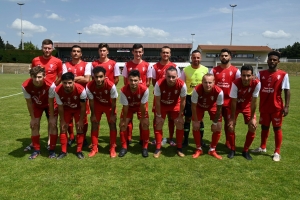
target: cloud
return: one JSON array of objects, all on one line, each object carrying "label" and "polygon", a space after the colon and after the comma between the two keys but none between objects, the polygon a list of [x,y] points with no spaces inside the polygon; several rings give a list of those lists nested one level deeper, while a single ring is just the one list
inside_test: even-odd
[{"label": "cloud", "polygon": [[94,35],[109,36],[113,35],[122,36],[142,37],[166,37],[170,34],[169,33],[164,31],[164,30],[152,28],[150,27],[140,27],[136,25],[132,26],[122,27],[110,27],[100,24],[93,24],[92,26],[86,27],[83,28],[83,32],[90,35]]},{"label": "cloud", "polygon": [[40,18],[42,15],[38,13],[34,14],[33,18]]},{"label": "cloud", "polygon": [[209,45],[213,45],[214,44],[210,41],[205,42]]},{"label": "cloud", "polygon": [[[36,25],[26,20],[22,20],[22,28],[25,33],[29,35],[31,33],[40,32],[38,33],[45,32],[48,30],[46,28],[42,26]],[[12,23],[11,28],[15,29],[20,30],[21,24],[21,20],[19,19],[17,19]]]},{"label": "cloud", "polygon": [[75,22],[80,22],[81,20],[80,19],[76,19],[76,20],[73,21]]},{"label": "cloud", "polygon": [[219,8],[218,11],[222,13],[231,13],[232,11],[232,10],[226,7],[222,7],[224,8]]},{"label": "cloud", "polygon": [[52,13],[52,14],[47,17],[47,18],[57,20],[62,21],[66,20],[64,18],[54,13]]},{"label": "cloud", "polygon": [[247,36],[245,37],[249,36],[252,36],[254,34],[250,33],[249,33],[245,31],[238,34],[238,35],[242,37]]},{"label": "cloud", "polygon": [[292,35],[288,33],[287,33],[282,30],[280,30],[276,32],[273,32],[268,30],[264,32],[263,31],[262,35],[267,38],[278,39],[284,38],[288,38]]}]

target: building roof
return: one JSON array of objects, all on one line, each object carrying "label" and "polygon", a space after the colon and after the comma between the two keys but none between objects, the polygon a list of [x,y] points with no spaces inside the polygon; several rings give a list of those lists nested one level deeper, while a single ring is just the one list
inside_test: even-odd
[{"label": "building roof", "polygon": [[266,46],[247,46],[229,45],[200,45],[202,44],[198,45],[198,49],[199,49],[207,51],[211,50],[212,51],[219,51],[224,48],[226,48],[230,50],[231,51],[252,51],[269,52],[273,50],[270,47]]},{"label": "building roof", "polygon": [[[192,43],[142,43],[143,47],[146,48],[157,48],[159,49],[163,47],[164,46],[168,46],[171,48],[175,48],[180,49],[178,48],[191,49],[192,47]],[[55,48],[70,48],[74,45],[78,45],[82,47],[83,48],[98,48],[99,43],[71,43],[58,42],[54,43],[54,45]],[[131,49],[134,44],[135,43],[107,43],[109,46],[109,48],[129,48]]]}]

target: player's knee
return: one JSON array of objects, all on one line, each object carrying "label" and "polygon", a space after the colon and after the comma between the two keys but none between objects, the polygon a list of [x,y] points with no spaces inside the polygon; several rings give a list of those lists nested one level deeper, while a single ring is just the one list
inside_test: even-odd
[{"label": "player's knee", "polygon": [[282,128],[280,127],[273,127],[273,130],[276,131],[280,130]]},{"label": "player's knee", "polygon": [[261,125],[261,129],[264,130],[269,130],[269,126]]},{"label": "player's knee", "polygon": [[109,123],[110,132],[111,131],[116,131],[117,130],[116,125],[116,123]]},{"label": "player's knee", "polygon": [[253,133],[254,132],[256,131],[256,127],[251,125],[248,125],[248,131]]},{"label": "player's knee", "polygon": [[217,122],[217,131],[221,131],[222,129],[222,122]]},{"label": "player's knee", "polygon": [[176,129],[181,130],[183,130],[183,126],[184,128],[183,124],[177,122],[175,123]]}]

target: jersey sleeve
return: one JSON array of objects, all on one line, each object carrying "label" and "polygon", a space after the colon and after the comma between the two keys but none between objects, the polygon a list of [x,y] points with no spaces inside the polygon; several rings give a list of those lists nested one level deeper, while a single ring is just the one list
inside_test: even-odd
[{"label": "jersey sleeve", "polygon": [[92,69],[92,64],[89,62],[88,62],[85,67],[85,70],[84,75],[91,75]]},{"label": "jersey sleeve", "polygon": [[223,91],[221,91],[218,96],[217,99],[216,104],[219,105],[223,105],[224,98],[224,94]]},{"label": "jersey sleeve", "polygon": [[209,71],[209,75],[210,74],[214,75],[213,68]]},{"label": "jersey sleeve", "polygon": [[156,79],[156,71],[152,65],[152,79]]},{"label": "jersey sleeve", "polygon": [[86,100],[87,96],[86,90],[85,89],[81,92],[80,97],[80,99],[82,99]]},{"label": "jersey sleeve", "polygon": [[31,96],[22,85],[22,89],[23,93],[25,99],[30,99],[31,97]]},{"label": "jersey sleeve", "polygon": [[141,103],[143,104],[147,103],[149,98],[149,90],[147,87],[147,89],[144,93],[143,98],[142,96]]},{"label": "jersey sleeve", "polygon": [[259,82],[256,86],[252,95],[252,97],[258,97],[259,95],[259,94],[261,87],[261,82]]},{"label": "jersey sleeve", "polygon": [[60,59],[57,64],[57,75],[62,75],[62,70],[63,72],[62,67],[62,62]]},{"label": "jersey sleeve", "polygon": [[49,89],[48,94],[48,98],[54,98],[55,96],[55,90],[56,86],[53,82]]},{"label": "jersey sleeve", "polygon": [[154,89],[154,95],[157,96],[161,96],[161,91],[159,86],[158,83],[156,83]]},{"label": "jersey sleeve", "polygon": [[191,98],[191,102],[193,103],[197,103],[198,101],[199,96],[196,90],[194,89],[193,89]]},{"label": "jersey sleeve", "polygon": [[261,73],[257,72],[256,76],[260,81],[260,74]]},{"label": "jersey sleeve", "polygon": [[62,67],[62,74],[64,74],[68,72],[67,68],[65,64],[63,64]]},{"label": "jersey sleeve", "polygon": [[288,74],[285,74],[285,76],[282,83],[282,89],[290,89],[290,86]]},{"label": "jersey sleeve", "polygon": [[115,62],[114,70],[114,74],[115,78],[116,76],[120,76],[120,69],[118,64],[116,63]]},{"label": "jersey sleeve", "polygon": [[241,77],[241,73],[239,69],[238,69],[235,76],[235,79],[237,79]]},{"label": "jersey sleeve", "polygon": [[58,105],[63,105],[63,104],[58,94],[55,92],[55,98]]},{"label": "jersey sleeve", "polygon": [[86,87],[86,91],[88,99],[92,99],[90,100],[94,99],[94,95],[92,93],[89,89],[90,88]]},{"label": "jersey sleeve", "polygon": [[182,88],[181,87],[180,97],[185,97],[187,94],[187,88],[185,82]]},{"label": "jersey sleeve", "polygon": [[238,93],[238,89],[237,86],[233,83],[232,84],[229,96],[232,98],[237,98],[238,94],[237,96]]},{"label": "jersey sleeve", "polygon": [[126,62],[122,71],[122,76],[126,78],[128,77],[127,71]]},{"label": "jersey sleeve", "polygon": [[118,93],[115,85],[114,84],[110,91],[110,96],[113,100],[114,99],[118,97]]},{"label": "jersey sleeve", "polygon": [[179,78],[183,81],[186,82],[186,78],[184,70],[181,72],[181,74]]},{"label": "jersey sleeve", "polygon": [[149,65],[147,71],[147,78],[152,78],[152,66]]},{"label": "jersey sleeve", "polygon": [[128,104],[128,100],[124,93],[121,91],[120,94],[120,103],[125,106],[129,105]]}]

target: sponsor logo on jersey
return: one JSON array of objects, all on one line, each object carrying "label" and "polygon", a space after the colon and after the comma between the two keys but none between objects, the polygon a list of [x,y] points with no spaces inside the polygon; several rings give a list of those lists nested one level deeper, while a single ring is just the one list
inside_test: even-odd
[{"label": "sponsor logo on jersey", "polygon": [[273,93],[274,92],[274,88],[266,87],[264,87],[262,91],[262,92],[267,93]]},{"label": "sponsor logo on jersey", "polygon": [[162,100],[161,98],[161,102],[165,104],[173,104],[174,102],[174,100]]},{"label": "sponsor logo on jersey", "polygon": [[32,96],[32,98],[35,102],[35,103],[39,105],[42,104],[42,103],[37,96]]}]

